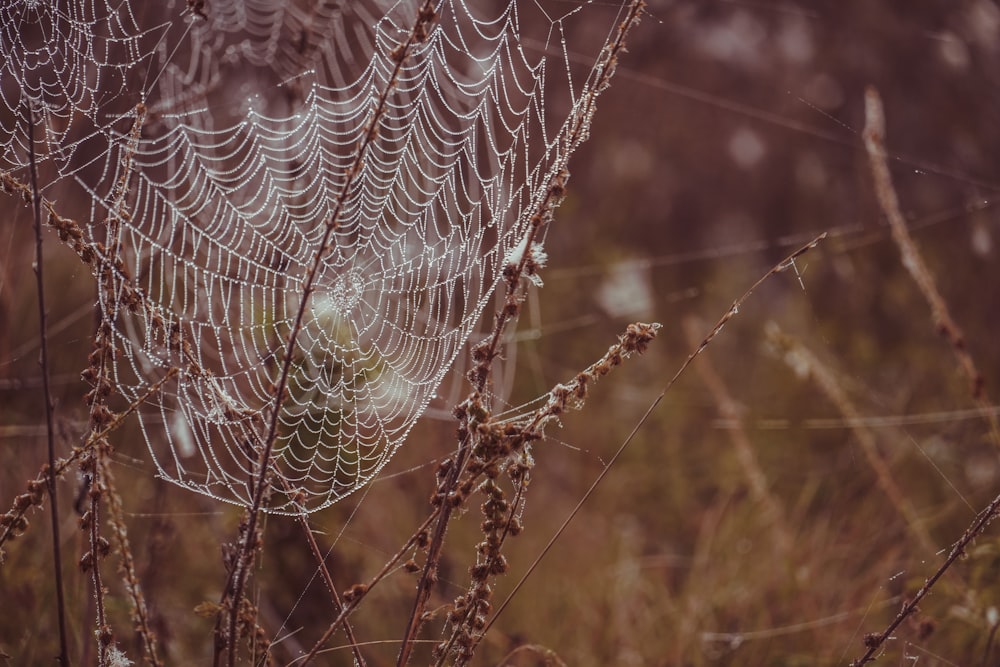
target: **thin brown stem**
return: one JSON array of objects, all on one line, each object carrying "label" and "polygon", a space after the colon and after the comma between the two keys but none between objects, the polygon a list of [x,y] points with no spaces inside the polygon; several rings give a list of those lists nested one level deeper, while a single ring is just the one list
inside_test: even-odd
[{"label": "thin brown stem", "polygon": [[321,651],[323,647],[339,626],[354,610],[370,591],[396,568],[399,562],[414,548],[426,546],[429,539],[428,530],[439,514],[440,506],[425,519],[397,553],[384,564],[382,568],[367,584],[353,589],[353,594],[337,616],[330,624],[325,632],[314,645],[308,654],[290,664],[309,665]]},{"label": "thin brown stem", "polygon": [[96,606],[97,664],[101,667],[106,666],[108,649],[113,643],[113,632],[107,620],[105,600],[105,591],[100,569],[100,562],[107,553],[107,541],[99,534],[100,518],[100,498],[102,494],[103,480],[100,474],[100,467],[97,463],[99,457],[103,456],[105,444],[101,443],[89,453],[82,465],[91,477],[89,496],[89,521],[86,525],[89,539],[89,550],[84,556],[83,567],[90,570]]},{"label": "thin brown stem", "polygon": [[938,331],[949,343],[961,369],[968,379],[972,396],[989,427],[993,443],[1000,448],[1000,422],[986,393],[984,376],[980,373],[968,348],[963,333],[951,315],[948,307],[936,284],[934,277],[912,239],[903,216],[888,164],[888,155],[885,143],[885,119],[881,97],[874,87],[868,86],[865,96],[865,125],[863,136],[872,172],[878,202],[889,223],[893,239],[899,248],[903,265],[911,276],[930,307],[934,324]]},{"label": "thin brown stem", "polygon": [[581,94],[580,101],[567,120],[561,142],[548,173],[548,186],[537,202],[522,213],[521,222],[526,224],[525,238],[520,242],[523,249],[519,258],[504,267],[502,275],[505,286],[503,306],[495,316],[492,334],[483,342],[473,348],[474,369],[469,373],[474,391],[464,404],[459,422],[461,434],[457,454],[444,480],[439,486],[436,500],[441,506],[411,612],[403,636],[396,667],[404,667],[407,663],[424,618],[424,611],[437,577],[437,569],[448,524],[453,514],[452,497],[462,498],[455,491],[470,459],[471,434],[477,424],[488,419],[488,411],[482,403],[482,397],[492,373],[493,361],[498,356],[503,334],[510,322],[518,316],[523,295],[521,281],[531,261],[532,247],[563,198],[569,175],[567,168],[570,157],[588,137],[598,97],[609,85],[617,66],[618,56],[624,51],[626,35],[638,23],[645,4],[644,0],[633,0],[626,12],[615,36],[604,48],[592,70],[590,80]]},{"label": "thin brown stem", "polygon": [[[487,531],[486,541],[480,546],[486,546],[490,551],[482,562],[474,569],[473,581],[466,596],[467,602],[465,612],[459,623],[456,623],[448,640],[443,646],[439,646],[439,655],[434,667],[443,666],[454,645],[469,636],[466,645],[456,658],[455,666],[468,664],[484,636],[485,620],[491,604],[487,596],[482,595],[480,591],[488,590],[487,586],[490,575],[507,571],[508,566],[501,552],[508,537],[512,535],[512,526],[520,526],[517,519],[523,512],[525,505],[525,496],[530,480],[529,468],[526,464],[512,479],[516,485],[515,495],[504,518],[500,523],[502,527],[498,532],[495,527],[491,531]],[[489,508],[491,502],[487,501],[482,506],[487,519],[491,520]],[[495,546],[491,544],[491,537],[497,533]],[[480,575],[477,570],[485,574]]]},{"label": "thin brown stem", "polygon": [[115,547],[120,559],[120,572],[132,609],[132,618],[135,629],[139,635],[146,663],[158,667],[163,664],[159,657],[156,638],[151,626],[150,618],[136,569],[125,522],[125,513],[121,498],[117,491],[108,458],[100,457],[97,461],[97,468],[105,488],[109,522],[115,542]]},{"label": "thin brown stem", "polygon": [[47,318],[43,274],[43,251],[41,208],[41,196],[39,192],[34,137],[35,114],[29,103],[27,135],[28,141],[32,207],[34,220],[35,252],[34,270],[38,297],[40,361],[46,422],[48,464],[47,487],[50,498],[50,512],[52,528],[53,562],[55,578],[60,647],[59,663],[65,667],[69,664],[67,641],[59,525],[59,513],[56,482],[53,413],[53,403],[49,384],[50,376],[47,339]]},{"label": "thin brown stem", "polygon": [[[773,532],[776,545],[782,556],[787,559],[791,553],[793,541],[787,527],[784,507],[770,489],[770,485],[754,448],[746,432],[742,409],[730,395],[722,378],[710,362],[710,358],[706,356],[697,367],[697,371],[716,404],[720,416],[731,423],[728,433],[752,498],[762,509],[763,518]],[[684,319],[683,325],[689,345],[698,345],[704,325],[701,319],[690,315]]]},{"label": "thin brown stem", "polygon": [[605,478],[666,395],[691,364],[704,350],[732,318],[736,316],[744,303],[760,285],[773,276],[792,267],[798,258],[818,245],[827,236],[824,232],[807,244],[801,247],[772,268],[752,285],[742,296],[735,300],[731,306],[683,363],[653,401],[578,502],[570,512],[539,554],[514,586],[509,594],[499,606],[483,632],[487,631],[509,604],[579,512]]},{"label": "thin brown stem", "polygon": [[907,527],[927,554],[935,554],[938,550],[927,529],[899,486],[884,456],[879,450],[875,434],[864,423],[861,413],[844,389],[836,374],[822,362],[811,350],[781,331],[776,322],[767,326],[767,339],[783,351],[786,363],[795,368],[805,368],[814,382],[842,414],[852,430],[870,467],[875,474],[877,484],[906,523]]},{"label": "thin brown stem", "polygon": [[984,650],[981,666],[985,667],[989,664],[989,660],[992,649],[997,633],[998,628],[1000,628],[1000,623],[993,622],[991,626]]},{"label": "thin brown stem", "polygon": [[913,597],[906,602],[892,622],[882,632],[865,635],[864,643],[868,650],[858,659],[851,663],[851,667],[859,667],[873,661],[884,644],[892,635],[896,628],[918,609],[919,603],[931,590],[937,582],[957,560],[963,556],[968,545],[985,530],[985,528],[1000,514],[1000,496],[996,496],[989,505],[980,512],[958,541],[952,548],[948,556],[938,569],[925,582]]},{"label": "thin brown stem", "polygon": [[164,377],[153,384],[123,412],[115,414],[105,428],[89,435],[83,445],[76,447],[69,457],[56,461],[55,466],[45,465],[35,479],[28,482],[28,491],[15,498],[14,505],[8,513],[10,518],[0,535],[0,547],[17,534],[17,530],[27,510],[32,506],[39,503],[35,501],[36,491],[46,484],[50,471],[54,471],[54,476],[59,479],[72,465],[76,463],[95,446],[106,438],[115,430],[121,426],[125,419],[137,410],[145,401],[162,388],[164,383],[178,374],[180,370],[174,367],[168,370]]},{"label": "thin brown stem", "polygon": [[[296,518],[304,533],[308,545],[317,563],[320,573],[331,596],[335,612],[339,614],[343,611],[344,604],[333,580],[332,574],[326,564],[326,558],[320,549],[308,520],[308,514],[300,513]],[[355,662],[358,667],[363,667],[367,664],[360,649],[361,644],[357,639],[349,620],[345,617],[342,622],[346,637],[351,647]],[[291,496],[293,493],[287,480],[281,479],[284,492]]]},{"label": "thin brown stem", "polygon": [[415,23],[406,40],[392,54],[394,66],[388,81],[379,96],[353,163],[346,171],[345,178],[323,232],[316,254],[305,278],[300,302],[287,340],[266,436],[261,444],[256,463],[256,478],[253,484],[253,498],[249,509],[248,526],[235,564],[227,641],[229,667],[235,667],[236,655],[236,629],[241,599],[252,560],[257,538],[257,521],[271,473],[271,455],[277,436],[282,405],[286,395],[294,351],[317,275],[330,250],[331,239],[340,222],[340,216],[356,178],[361,171],[366,154],[378,135],[380,123],[387,109],[389,98],[396,86],[401,69],[413,46],[426,40],[431,22],[435,19],[434,2],[426,0],[420,9]]},{"label": "thin brown stem", "polygon": [[448,524],[454,508],[448,499],[447,489],[455,489],[470,452],[470,436],[468,435],[460,443],[459,451],[444,483],[441,487],[442,491],[437,494],[440,503],[435,525],[428,547],[425,562],[418,584],[413,606],[404,632],[399,655],[397,657],[397,667],[405,666],[412,652],[413,646],[420,628],[424,621],[424,610],[437,580],[437,570]]},{"label": "thin brown stem", "polygon": [[[335,611],[339,614],[343,610],[344,605],[327,566],[324,555],[319,548],[312,530],[308,523],[307,515],[299,514],[297,519],[304,532],[311,551],[316,561],[322,577],[334,604]],[[344,617],[342,624],[346,638],[351,647],[356,667],[366,667],[366,662],[360,649],[360,644],[348,619]]]}]

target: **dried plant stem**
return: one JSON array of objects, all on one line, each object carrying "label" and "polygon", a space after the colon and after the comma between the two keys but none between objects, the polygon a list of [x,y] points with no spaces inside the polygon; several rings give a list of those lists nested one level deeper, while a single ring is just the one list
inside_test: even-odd
[{"label": "dried plant stem", "polygon": [[1000,624],[994,622],[991,626],[984,650],[981,665],[983,667],[987,666],[997,633]]},{"label": "dried plant stem", "polygon": [[23,524],[25,513],[31,506],[39,504],[38,489],[44,488],[51,470],[56,478],[61,478],[64,473],[94,447],[105,439],[123,423],[125,419],[133,413],[168,381],[180,373],[178,368],[170,368],[162,378],[153,384],[125,410],[112,416],[112,420],[100,431],[91,433],[83,444],[75,448],[69,457],[57,460],[54,467],[46,464],[34,480],[28,481],[27,492],[16,497],[13,507],[3,518],[3,532],[0,532],[0,547],[15,536],[18,526]]},{"label": "dried plant stem", "polygon": [[424,621],[424,610],[437,579],[437,570],[446,530],[453,508],[452,504],[444,501],[457,486],[458,480],[469,454],[470,448],[470,437],[467,432],[466,437],[460,440],[458,453],[444,483],[439,487],[438,498],[443,498],[439,503],[435,518],[436,522],[429,542],[425,561],[418,584],[413,606],[403,636],[400,651],[397,657],[397,667],[401,667],[407,664],[420,627]]},{"label": "dried plant stem", "polygon": [[[167,340],[162,318],[146,300],[142,291],[135,287],[120,256],[119,228],[121,220],[126,216],[125,201],[132,169],[132,160],[137,147],[146,110],[140,103],[135,110],[136,116],[122,159],[122,173],[112,192],[106,224],[108,245],[85,242],[83,231],[75,221],[60,216],[51,202],[39,197],[36,170],[32,168],[32,186],[22,183],[6,172],[0,172],[0,190],[19,197],[34,208],[39,230],[41,226],[41,207],[48,211],[45,223],[56,230],[61,241],[68,245],[97,274],[102,317],[112,321],[121,306],[134,310],[144,307],[152,317],[153,328]],[[106,406],[106,400],[113,390],[114,384],[108,377],[106,366],[113,354],[110,323],[106,320],[98,329],[95,339],[95,349],[90,358],[91,365],[84,373],[84,378],[95,387],[88,395],[91,408],[91,431],[84,445],[76,449],[68,459],[50,462],[41,476],[52,479],[61,475],[70,464],[95,455],[93,450],[103,445],[106,436],[167,380],[179,372],[173,367],[141,397],[136,400],[121,415],[116,415]],[[0,536],[0,546],[26,526],[25,513],[29,507],[40,504],[40,497],[35,491],[36,480],[28,483],[28,493],[16,497],[13,509],[2,517],[3,532]],[[198,372],[198,367],[192,362],[189,372]],[[29,144],[33,155],[33,137]]]},{"label": "dried plant stem", "polygon": [[[318,545],[306,515],[300,514],[297,519],[304,532],[311,551],[316,561],[326,586],[331,596],[335,611],[338,615],[342,612],[344,605],[335,585],[331,574],[325,562],[325,558]],[[348,619],[345,617],[342,621],[344,632],[353,654],[355,667],[366,667],[366,662],[360,649],[360,644]]]},{"label": "dried plant stem", "polygon": [[100,467],[97,462],[104,454],[104,449],[107,445],[106,441],[90,451],[81,466],[91,479],[89,494],[90,501],[84,525],[89,537],[89,551],[85,554],[81,562],[84,569],[90,571],[96,606],[97,664],[101,667],[106,666],[108,649],[114,643],[113,632],[107,620],[105,600],[106,589],[103,584],[99,563],[107,555],[109,546],[106,539],[100,536],[100,499],[104,492],[104,481],[100,473]]},{"label": "dried plant stem", "polygon": [[370,591],[396,568],[402,559],[415,548],[423,548],[427,546],[429,541],[429,530],[441,511],[439,505],[421,524],[396,554],[385,563],[382,568],[368,583],[355,586],[349,591],[350,595],[345,595],[345,605],[307,655],[290,664],[307,665],[315,659],[323,647],[343,621],[347,618]]},{"label": "dried plant stem", "polygon": [[[486,498],[481,508],[485,519],[481,526],[485,539],[476,546],[476,564],[470,569],[471,579],[466,593],[456,598],[448,615],[451,636],[435,648],[436,665],[442,665],[452,656],[456,666],[465,665],[471,660],[488,627],[487,621],[492,605],[492,581],[509,568],[502,551],[507,538],[521,533],[520,516],[523,510],[533,462],[527,444],[542,439],[544,426],[569,409],[581,409],[590,387],[632,355],[644,353],[661,325],[632,323],[602,358],[577,375],[568,384],[558,384],[550,391],[544,404],[523,421],[508,423],[494,421],[469,401],[458,407],[457,412],[463,422],[475,426],[464,433],[463,440],[471,439],[470,462],[453,491],[446,494],[440,490],[434,499],[438,506],[461,507],[475,488]],[[502,472],[509,478],[515,490],[513,500],[509,502],[497,481]],[[439,470],[439,475],[453,473],[455,466],[449,459]]]},{"label": "dried plant stem", "polygon": [[861,657],[851,663],[851,667],[859,667],[875,660],[876,655],[898,626],[918,609],[918,605],[945,573],[959,558],[963,556],[968,545],[982,533],[986,528],[1000,513],[1000,496],[997,496],[981,511],[952,548],[944,562],[924,583],[914,596],[905,603],[893,621],[880,633],[872,633],[865,636],[864,641],[867,650]]},{"label": "dried plant stem", "polygon": [[827,235],[823,233],[791,254],[772,268],[752,285],[742,296],[735,300],[728,310],[689,355],[658,395],[653,400],[647,409],[584,494],[565,519],[498,608],[483,632],[488,630],[508,605],[585,504],[593,494],[674,384],[684,373],[690,365],[722,330],[731,319],[736,316],[744,303],[760,285],[771,277],[792,267],[798,258],[818,245]]},{"label": "dried plant stem", "polygon": [[50,513],[52,528],[53,558],[57,603],[60,649],[58,660],[62,666],[69,665],[62,569],[59,526],[59,513],[55,469],[56,465],[54,439],[53,404],[49,383],[50,377],[47,338],[47,318],[43,274],[41,197],[38,186],[37,168],[35,156],[34,130],[35,120],[33,108],[29,104],[27,133],[28,137],[32,208],[34,220],[35,250],[34,272],[36,277],[36,288],[38,296],[40,361],[46,422],[48,464],[47,487],[50,500]]},{"label": "dried plant stem", "polygon": [[516,648],[511,651],[499,661],[498,667],[504,667],[507,665],[515,664],[513,661],[514,657],[520,653],[525,653],[535,654],[541,660],[544,665],[555,667],[567,667],[567,663],[560,658],[553,650],[541,645],[529,644],[525,644]]},{"label": "dried plant stem", "polygon": [[[121,222],[126,217],[125,202],[132,170],[132,162],[140,136],[146,110],[143,104],[136,106],[136,117],[123,152],[121,174],[112,191],[108,208],[109,215],[105,221],[105,243],[102,252],[98,244],[97,258],[98,297],[101,319],[94,336],[93,350],[83,377],[93,386],[86,396],[90,409],[90,437],[107,429],[115,416],[108,406],[108,400],[115,387],[112,368],[116,352],[113,336],[113,325],[121,306],[118,279],[125,271],[121,251]],[[154,665],[158,663],[155,641],[150,630],[144,600],[135,570],[120,500],[114,487],[109,463],[111,446],[107,438],[99,438],[81,457],[80,468],[90,479],[90,508],[81,519],[81,525],[89,534],[90,550],[82,562],[83,568],[91,571],[97,611],[98,664],[103,667],[109,660],[109,654],[114,644],[114,636],[106,615],[105,594],[99,563],[110,553],[110,542],[100,535],[100,501],[106,499],[110,512],[110,523],[121,559],[120,564],[132,608],[132,615],[143,642],[145,657]]]},{"label": "dried plant stem", "polygon": [[641,0],[632,0],[614,38],[606,45],[594,66],[588,83],[581,93],[580,102],[567,120],[562,141],[549,172],[548,185],[540,200],[528,208],[522,219],[527,224],[521,257],[503,268],[503,281],[505,285],[504,305],[496,315],[492,335],[473,349],[474,367],[469,376],[474,389],[461,410],[459,432],[466,434],[459,437],[458,450],[449,470],[439,485],[436,500],[441,506],[419,582],[418,589],[402,640],[396,667],[405,667],[424,619],[426,605],[437,579],[437,570],[444,539],[454,506],[448,499],[455,497],[460,505],[465,494],[455,494],[468,462],[473,441],[470,435],[479,424],[488,421],[489,414],[483,403],[482,397],[492,373],[493,360],[498,356],[501,342],[508,323],[518,315],[523,297],[521,277],[534,271],[530,249],[564,197],[568,174],[567,165],[572,154],[588,138],[598,96],[607,89],[617,67],[618,57],[625,49],[625,39],[630,30],[638,24],[645,2]]},{"label": "dried plant stem", "polygon": [[98,472],[105,485],[109,521],[120,561],[120,570],[130,602],[134,627],[140,638],[146,663],[158,667],[163,664],[159,657],[155,635],[152,629],[145,600],[136,570],[124,518],[124,510],[121,498],[116,489],[112,472],[107,458],[100,456],[97,460]]},{"label": "dried plant stem", "polygon": [[[114,297],[107,305],[116,304],[132,312],[145,311],[151,332],[170,348],[181,353],[187,363],[185,373],[191,375],[206,375],[205,371],[198,362],[189,343],[175,325],[167,326],[161,308],[151,303],[144,291],[135,285],[121,258],[110,254],[102,244],[86,242],[84,231],[75,220],[60,215],[53,202],[43,198],[40,203],[47,213],[45,224],[54,230],[61,241],[75,253],[82,262],[93,270],[100,280],[111,278],[117,281]],[[15,178],[9,173],[0,171],[0,191],[13,195],[30,205],[32,196],[30,187]],[[139,138],[139,130],[146,111],[141,103],[136,109],[137,119],[130,136],[129,148],[124,160],[125,171],[130,174],[132,155]],[[117,219],[125,215],[123,182],[121,178],[116,186],[116,203],[111,209],[108,224],[115,225]]]},{"label": "dried plant stem", "polygon": [[[344,604],[333,580],[332,574],[326,564],[326,559],[319,547],[312,529],[309,524],[308,515],[303,513],[296,516],[296,520],[303,530],[308,545],[317,563],[318,568],[332,600],[335,612],[339,615],[344,608]],[[352,627],[346,616],[341,623],[353,654],[356,667],[366,667],[366,662],[360,649],[361,643],[357,640]],[[288,481],[283,478],[279,478],[285,493],[290,497],[295,494]]]},{"label": "dried plant stem", "polygon": [[247,526],[233,569],[231,602],[229,613],[228,633],[225,639],[229,667],[235,667],[237,638],[236,629],[244,589],[258,541],[258,517],[271,475],[271,455],[277,436],[282,406],[286,393],[294,351],[317,275],[331,248],[331,240],[340,223],[340,215],[356,178],[361,171],[367,152],[378,136],[380,123],[388,106],[389,97],[395,89],[402,66],[414,46],[426,40],[435,15],[433,2],[426,0],[419,10],[414,26],[403,43],[391,53],[394,64],[391,75],[380,94],[353,162],[347,170],[339,194],[335,197],[333,208],[324,226],[323,234],[313,261],[305,277],[301,298],[293,324],[289,332],[281,369],[277,382],[266,436],[258,445],[258,452],[252,502],[248,510]]},{"label": "dried plant stem", "polygon": [[865,96],[865,114],[866,120],[863,136],[872,172],[876,195],[881,208],[889,223],[893,239],[900,250],[902,263],[913,279],[930,307],[935,326],[940,334],[949,342],[961,369],[970,382],[972,396],[989,426],[993,443],[1000,448],[1000,423],[984,388],[985,381],[967,348],[967,344],[963,334],[951,315],[946,302],[937,287],[935,280],[912,239],[901,211],[888,163],[888,155],[885,145],[885,118],[880,95],[874,87],[868,86]]},{"label": "dried plant stem", "polygon": [[[569,409],[581,409],[592,386],[633,354],[643,354],[659,330],[660,324],[632,323],[601,359],[579,373],[569,383],[556,385],[549,393],[547,401],[529,417],[525,425],[486,422],[478,428],[475,467],[471,466],[459,489],[472,488],[482,474],[490,477],[479,487],[487,498],[482,508],[486,519],[482,526],[486,539],[476,547],[483,556],[471,570],[472,578],[467,593],[456,600],[455,607],[465,609],[448,642],[439,648],[439,665],[443,663],[453,646],[458,645],[456,665],[467,665],[491,625],[489,614],[492,609],[490,579],[507,571],[508,567],[501,551],[507,537],[518,534],[523,529],[519,519],[524,506],[524,496],[530,479],[531,457],[526,448],[528,443],[542,439],[544,426]],[[505,508],[503,495],[493,480],[502,466],[515,488],[514,501]]]},{"label": "dried plant stem", "polygon": [[893,474],[878,447],[875,435],[864,423],[861,413],[851,400],[833,371],[820,361],[818,357],[803,345],[781,331],[777,324],[772,322],[767,327],[767,338],[782,351],[786,362],[795,369],[805,368],[818,387],[839,410],[852,430],[868,462],[876,476],[878,485],[902,517],[910,531],[928,554],[933,554],[938,551],[925,526],[895,481]]},{"label": "dried plant stem", "polygon": [[[468,664],[482,639],[487,615],[491,607],[489,581],[490,577],[505,573],[508,566],[501,552],[508,537],[513,535],[514,526],[519,533],[521,525],[518,518],[522,513],[525,506],[525,495],[530,479],[530,466],[523,463],[515,468],[516,474],[511,475],[511,480],[515,485],[515,495],[506,512],[503,512],[503,495],[497,493],[499,487],[491,480],[484,484],[483,493],[489,496],[482,508],[488,522],[493,522],[496,526],[484,531],[487,539],[477,546],[477,551],[488,550],[485,555],[477,558],[477,564],[472,568],[473,580],[467,593],[462,599],[465,603],[464,612],[460,612],[448,640],[437,647],[438,657],[434,667],[441,667],[455,646],[465,643],[455,661],[456,666]],[[495,519],[491,515],[495,513],[494,507],[500,509],[501,516]]]},{"label": "dried plant stem", "polygon": [[[787,527],[785,511],[781,503],[770,490],[770,486],[746,431],[741,408],[728,392],[722,379],[709,359],[705,357],[696,368],[700,376],[716,403],[719,414],[732,425],[727,430],[752,498],[763,510],[763,519],[773,532],[776,546],[783,557],[787,558],[791,552],[793,541]],[[706,326],[701,319],[695,316],[688,316],[682,321],[689,346],[696,346]]]}]

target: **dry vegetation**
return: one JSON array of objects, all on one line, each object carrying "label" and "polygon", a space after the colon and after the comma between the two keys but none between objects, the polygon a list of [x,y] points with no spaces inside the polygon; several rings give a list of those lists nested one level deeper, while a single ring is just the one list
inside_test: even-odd
[{"label": "dry vegetation", "polygon": [[[65,219],[48,215],[65,202],[34,202],[30,174],[6,175],[0,242],[0,500],[7,511],[0,582],[0,664],[50,664],[61,649],[45,474],[47,430],[33,254],[35,215],[58,229],[43,230],[48,372],[55,457],[75,457],[57,483],[67,665],[115,664],[118,649],[139,664],[251,664],[251,656],[285,665],[316,649],[315,664],[396,664],[402,650],[411,664],[556,665],[844,665],[848,664],[993,665],[998,659],[1000,539],[993,521],[1000,485],[996,396],[1000,375],[1000,263],[998,259],[1000,8],[987,0],[955,3],[650,3],[597,115],[590,141],[572,155],[568,185],[559,172],[538,215],[550,266],[533,268],[529,251],[504,276],[486,340],[468,351],[454,383],[470,393],[451,417],[424,418],[377,482],[331,507],[301,519],[246,512],[156,480],[137,426],[105,387],[109,346],[92,308],[103,274]],[[535,412],[515,423],[500,421],[504,405],[484,399],[491,386],[511,407],[542,395]],[[540,291],[521,278],[537,270],[546,282]]]}]

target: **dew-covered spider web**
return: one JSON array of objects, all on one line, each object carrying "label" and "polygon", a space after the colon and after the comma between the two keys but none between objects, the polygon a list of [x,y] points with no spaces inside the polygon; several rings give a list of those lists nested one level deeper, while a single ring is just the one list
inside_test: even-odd
[{"label": "dew-covered spider web", "polygon": [[[569,51],[590,53],[595,63],[621,20],[621,7],[569,2],[436,2],[434,18],[418,26],[420,2],[220,0],[154,3],[119,0],[0,0],[2,169],[26,176],[31,123],[43,197],[80,223],[99,256],[95,271],[110,270],[119,295],[134,287],[133,303],[101,294],[97,299],[119,349],[113,368],[116,390],[131,403],[172,372],[137,413],[156,470],[165,479],[222,500],[250,504],[258,457],[277,403],[271,511],[294,512],[323,508],[370,481],[396,451],[433,398],[486,310],[506,259],[524,238],[530,218],[556,172],[566,166],[568,129],[594,88],[594,69],[569,63]],[[287,393],[279,403],[274,394],[287,361]],[[106,254],[117,244],[123,263],[118,269]]]}]

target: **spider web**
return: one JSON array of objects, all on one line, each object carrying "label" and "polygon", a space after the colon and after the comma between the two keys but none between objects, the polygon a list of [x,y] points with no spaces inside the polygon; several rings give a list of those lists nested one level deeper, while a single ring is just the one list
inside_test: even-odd
[{"label": "spider web", "polygon": [[[370,481],[403,442],[474,331],[507,260],[524,238],[531,213],[557,169],[564,168],[567,127],[593,82],[591,70],[575,71],[567,59],[566,35],[580,35],[596,61],[621,16],[604,8],[511,1],[486,12],[483,3],[443,0],[425,40],[414,43],[395,76],[400,45],[412,33],[419,3],[215,0],[194,11],[179,3],[2,1],[0,46],[5,57],[0,110],[5,168],[25,169],[29,110],[44,134],[36,149],[46,195],[85,211],[86,229],[101,253],[117,237],[125,267],[114,279],[137,287],[143,304],[129,309],[101,294],[100,305],[121,350],[113,366],[117,389],[131,403],[174,368],[179,369],[139,412],[140,426],[161,477],[223,501],[250,504],[260,440],[275,404],[274,392],[290,349],[287,395],[281,403],[272,463],[277,480],[269,511],[302,512],[326,507]],[[323,247],[325,224],[337,213],[332,242]],[[358,157],[374,118],[378,127],[358,166]],[[318,268],[310,291],[307,278],[314,263]],[[386,91],[384,114],[375,112]]]}]

